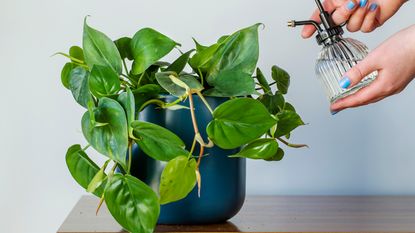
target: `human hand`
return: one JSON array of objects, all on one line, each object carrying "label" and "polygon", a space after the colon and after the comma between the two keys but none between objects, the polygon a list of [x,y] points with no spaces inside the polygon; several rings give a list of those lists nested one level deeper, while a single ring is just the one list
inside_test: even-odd
[{"label": "human hand", "polygon": [[[366,33],[374,31],[378,27],[384,24],[389,18],[393,16],[406,1],[407,0],[325,0],[323,3],[325,10],[331,14],[332,12],[332,19],[338,26],[348,20],[347,27],[348,31],[352,32],[361,31]],[[308,25],[303,28],[302,33],[302,38],[308,38],[312,36],[316,30],[314,26]],[[318,9],[312,14],[311,19],[320,23],[319,11]]]},{"label": "human hand", "polygon": [[399,32],[390,38],[373,51],[363,60],[356,65],[344,75],[344,77],[340,82],[341,88],[350,88],[357,84],[366,76],[377,70],[379,75],[371,84],[363,88],[356,93],[339,100],[331,105],[331,109],[332,115],[347,108],[356,107],[373,103],[400,92],[412,81],[415,76],[415,25],[414,25]]}]

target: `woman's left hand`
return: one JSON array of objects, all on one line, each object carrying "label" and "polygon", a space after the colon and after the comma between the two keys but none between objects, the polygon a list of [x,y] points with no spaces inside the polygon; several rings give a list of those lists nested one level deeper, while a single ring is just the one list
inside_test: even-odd
[{"label": "woman's left hand", "polygon": [[349,71],[344,76],[340,83],[343,88],[350,88],[357,84],[366,76],[377,70],[378,74],[378,78],[368,86],[360,90],[354,94],[339,100],[331,105],[331,112],[334,114],[344,109],[366,105],[379,101],[387,97],[401,92],[413,79],[415,75],[415,25],[414,25],[399,32],[390,38],[373,51],[363,60],[356,65]]}]

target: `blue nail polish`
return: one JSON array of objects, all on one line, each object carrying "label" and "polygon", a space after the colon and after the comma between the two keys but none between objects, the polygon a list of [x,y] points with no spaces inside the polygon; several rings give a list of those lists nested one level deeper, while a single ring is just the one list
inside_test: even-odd
[{"label": "blue nail polish", "polygon": [[349,2],[346,7],[347,7],[348,10],[352,10],[355,6],[355,3],[353,1],[349,1]]},{"label": "blue nail polish", "polygon": [[334,116],[335,115],[340,111],[332,111],[331,114],[332,115]]},{"label": "blue nail polish", "polygon": [[366,6],[367,2],[367,0],[360,0],[360,7],[362,8]]},{"label": "blue nail polish", "polygon": [[377,9],[378,5],[376,3],[372,3],[369,8],[370,11],[375,11]]},{"label": "blue nail polish", "polygon": [[341,80],[340,80],[339,84],[341,88],[346,89],[351,85],[351,81],[347,76],[345,77]]}]

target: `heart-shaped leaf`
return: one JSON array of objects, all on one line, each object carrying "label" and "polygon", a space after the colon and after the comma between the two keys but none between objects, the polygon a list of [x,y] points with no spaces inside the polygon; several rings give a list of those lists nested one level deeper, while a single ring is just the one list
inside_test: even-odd
[{"label": "heart-shaped leaf", "polygon": [[65,64],[61,72],[61,81],[64,87],[68,89],[70,89],[69,83],[70,81],[70,74],[72,70],[76,67],[78,66],[72,63],[69,62]]},{"label": "heart-shaped leaf", "polygon": [[208,136],[215,144],[224,149],[233,149],[241,146],[249,142],[258,138],[267,132],[277,121],[259,101],[249,98],[240,98],[227,101],[216,108],[213,114],[213,120],[208,124],[207,129]]},{"label": "heart-shaped leaf", "polygon": [[209,76],[213,76],[217,75],[220,71],[225,70],[238,70],[242,72],[247,74],[252,75],[255,70],[259,55],[258,28],[261,24],[257,24],[243,29],[236,32],[225,39],[221,40],[220,46],[211,58],[212,64],[208,71]]},{"label": "heart-shaped leaf", "polygon": [[89,79],[89,87],[92,94],[98,98],[105,97],[117,94],[120,89],[121,83],[118,74],[114,72],[111,68],[103,66],[95,65],[94,65],[91,71]]},{"label": "heart-shaped leaf", "polygon": [[141,74],[148,68],[157,61],[169,53],[177,44],[176,42],[164,35],[150,28],[145,28],[140,30],[136,33],[132,39],[131,44],[132,51],[134,58],[134,62],[132,68],[132,73],[135,75]]},{"label": "heart-shaped leaf", "polygon": [[126,59],[130,60],[133,60],[133,56],[131,46],[131,38],[127,37],[123,37],[115,41],[114,42],[119,52],[122,59],[128,58]]},{"label": "heart-shaped leaf", "polygon": [[94,65],[98,65],[102,66],[111,67],[116,73],[121,74],[122,70],[121,57],[116,46],[115,45],[112,40],[103,33],[88,26],[85,19],[84,24],[83,41],[83,45],[85,61],[91,70]]},{"label": "heart-shaped leaf", "polygon": [[275,82],[276,80],[278,90],[283,94],[287,94],[290,83],[290,77],[288,73],[284,70],[281,68],[277,66],[273,66],[272,69],[272,78]]},{"label": "heart-shaped leaf", "polygon": [[100,186],[104,187],[106,187],[101,185],[105,182],[106,182],[107,176],[105,173],[105,170],[108,164],[111,160],[107,160],[103,166],[95,175],[89,184],[86,190],[86,191],[92,193],[96,191]]},{"label": "heart-shaped leaf", "polygon": [[[100,169],[88,156],[82,149],[80,145],[72,145],[68,150],[66,154],[66,163],[69,170],[72,176],[79,185],[85,189],[86,189]],[[102,196],[104,185],[100,185],[99,187],[95,189],[93,193],[100,198]]]},{"label": "heart-shaped leaf", "polygon": [[260,69],[261,68],[257,68],[256,73],[256,78],[261,86],[261,87],[264,91],[264,93],[270,93],[271,91],[271,87],[270,87],[266,78],[263,73]]},{"label": "heart-shaped leaf", "polygon": [[247,96],[256,93],[254,80],[250,74],[245,73],[238,70],[224,70],[219,72],[216,76],[210,76],[207,81],[212,86],[215,88],[207,90],[204,94],[208,96],[224,97],[243,96]]},{"label": "heart-shaped leaf", "polygon": [[178,76],[175,72],[161,72],[156,74],[156,77],[157,81],[160,85],[162,87],[171,94],[178,97],[181,97],[187,94],[187,89],[194,91],[199,91],[203,90],[203,86],[201,84],[196,78],[191,75],[183,75],[179,77]]},{"label": "heart-shaped leaf", "polygon": [[187,64],[189,60],[191,53],[195,51],[193,49],[183,54],[169,66],[167,67],[165,71],[172,71],[178,73],[176,74],[180,74],[183,70]]},{"label": "heart-shaped leaf", "polygon": [[86,112],[83,116],[82,121],[82,130],[85,137],[92,147],[102,154],[116,161],[124,168],[126,168],[126,155],[128,144],[128,132],[126,115],[122,106],[115,100],[105,97],[104,97],[99,100],[98,107],[93,110],[95,121],[100,123],[100,126],[94,125],[94,121],[91,121],[90,113]]},{"label": "heart-shaped leaf", "polygon": [[157,222],[160,211],[160,208],[157,196],[152,189],[148,187],[145,183],[132,176],[128,175],[115,174],[115,175],[111,177],[105,191],[105,202],[111,214],[120,225],[129,232],[134,233],[153,233],[155,227]]},{"label": "heart-shaped leaf", "polygon": [[279,119],[277,127],[276,136],[277,137],[283,136],[288,134],[295,129],[300,126],[304,125],[304,123],[299,115],[295,112],[285,110],[277,114],[278,119]]},{"label": "heart-shaped leaf", "polygon": [[133,128],[133,134],[137,139],[135,140],[141,150],[154,159],[164,161],[168,161],[182,155],[187,155],[189,152],[185,150],[185,145],[183,141],[175,134],[169,130],[155,124],[146,122],[138,121],[134,121],[131,125]]},{"label": "heart-shaped leaf", "polygon": [[179,156],[168,162],[162,173],[161,177],[159,190],[160,196],[160,204],[166,204],[180,200],[186,197],[193,189],[196,183],[196,162],[194,158],[189,160],[187,156]]},{"label": "heart-shaped leaf", "polygon": [[[84,58],[83,49],[78,46],[72,46],[69,50],[69,55],[74,58],[80,61],[84,61]],[[72,62],[77,62],[74,60],[72,60]]]},{"label": "heart-shaped leaf", "polygon": [[79,67],[75,67],[77,68],[72,69],[69,75],[69,87],[75,100],[82,106],[86,108],[87,108],[88,104],[88,102],[92,101],[92,97],[90,92],[89,89],[88,81],[89,77],[89,72],[84,69],[85,68]]},{"label": "heart-shaped leaf", "polygon": [[274,115],[278,113],[283,110],[284,110],[285,106],[285,100],[282,94],[278,92],[274,93],[276,94],[269,93],[271,94],[265,94],[260,97],[259,100],[269,111],[270,113]]},{"label": "heart-shaped leaf", "polygon": [[259,159],[268,160],[273,158],[277,154],[279,146],[277,141],[273,138],[269,139],[261,138],[263,139],[258,139],[250,143],[244,147],[241,151],[234,155],[230,156],[231,157],[240,157],[252,159]]}]

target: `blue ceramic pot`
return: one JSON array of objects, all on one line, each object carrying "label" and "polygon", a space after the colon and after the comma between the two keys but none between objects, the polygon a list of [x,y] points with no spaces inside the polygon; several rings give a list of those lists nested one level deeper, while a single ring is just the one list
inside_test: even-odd
[{"label": "blue ceramic pot", "polygon": [[[197,187],[184,199],[177,202],[161,206],[161,211],[159,219],[159,224],[203,224],[223,222],[236,215],[242,206],[245,198],[246,161],[242,158],[228,158],[228,156],[236,153],[240,149],[230,150],[223,150],[216,146],[212,148],[206,148],[205,152],[207,156],[203,157],[200,168],[202,179],[201,194],[198,198]],[[186,143],[186,148],[190,148],[194,137],[194,132],[191,121],[190,111],[186,109],[177,111],[158,109],[153,106],[148,106],[140,115],[140,120],[157,124],[170,130],[179,136]],[[131,174],[145,182],[157,192],[161,173],[166,163],[157,161],[144,154],[136,145],[133,149],[133,157],[131,170]],[[212,119],[211,115],[198,96],[194,96],[195,112],[200,131],[204,139],[208,139],[205,130],[207,125]],[[229,99],[221,98],[205,97],[213,109]],[[166,102],[172,102],[177,98],[170,96],[166,96]],[[180,104],[188,106],[188,100]]]}]

